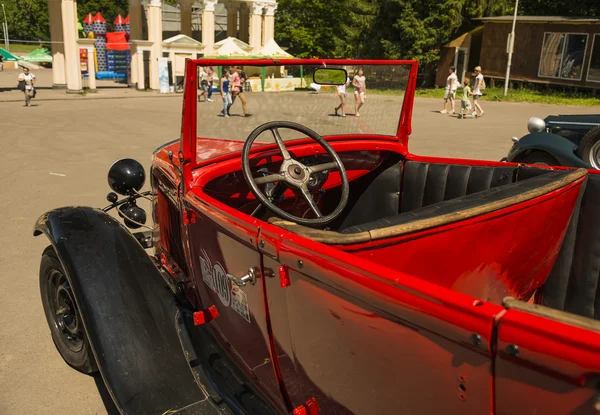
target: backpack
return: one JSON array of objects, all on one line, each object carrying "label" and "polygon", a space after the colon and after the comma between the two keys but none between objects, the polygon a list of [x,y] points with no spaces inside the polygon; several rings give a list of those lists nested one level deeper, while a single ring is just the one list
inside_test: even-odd
[{"label": "backpack", "polygon": [[486,85],[485,80],[483,77],[481,80],[481,84],[479,88],[481,90],[479,91],[484,91],[486,89]]}]

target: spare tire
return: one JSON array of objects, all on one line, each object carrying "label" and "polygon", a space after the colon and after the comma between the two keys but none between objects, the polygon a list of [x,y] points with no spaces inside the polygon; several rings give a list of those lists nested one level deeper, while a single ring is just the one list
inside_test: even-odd
[{"label": "spare tire", "polygon": [[600,169],[600,125],[593,128],[586,133],[580,142],[578,149],[578,155],[582,160],[591,165],[596,169]]}]

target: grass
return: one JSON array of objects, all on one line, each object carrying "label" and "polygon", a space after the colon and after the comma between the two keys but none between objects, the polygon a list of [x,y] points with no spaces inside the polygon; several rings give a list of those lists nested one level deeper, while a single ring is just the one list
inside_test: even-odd
[{"label": "grass", "polygon": [[[588,94],[556,91],[540,91],[532,89],[509,89],[507,97],[503,96],[503,88],[488,88],[484,91],[484,95],[479,99],[487,101],[508,102],[523,102],[562,105],[596,106],[600,105],[600,98],[592,96]],[[443,99],[445,88],[438,88],[436,89],[417,89],[416,96],[421,97]],[[460,99],[460,88],[457,92],[457,99]]]}]

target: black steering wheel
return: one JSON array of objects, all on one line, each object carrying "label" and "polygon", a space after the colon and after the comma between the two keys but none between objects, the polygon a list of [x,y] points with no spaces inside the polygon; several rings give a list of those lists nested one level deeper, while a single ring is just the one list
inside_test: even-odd
[{"label": "black steering wheel", "polygon": [[[284,121],[266,123],[256,128],[248,137],[242,150],[242,169],[244,177],[252,192],[262,205],[276,215],[280,217],[299,224],[310,226],[321,226],[329,223],[339,216],[347,204],[349,193],[349,183],[346,171],[339,156],[326,141],[316,132],[300,124]],[[336,168],[339,172],[342,182],[342,191],[340,200],[334,211],[327,216],[323,216],[313,198],[308,187],[311,175]],[[250,165],[250,151],[254,142],[260,134],[268,130],[271,131],[283,158],[279,172],[256,178],[252,177],[252,173]],[[316,165],[307,166],[292,157],[288,151],[279,133],[280,128],[294,130],[304,134],[319,143],[335,161]],[[298,217],[288,213],[276,206],[269,197],[265,196],[259,185],[277,182],[284,183],[300,191],[317,217],[313,219]]]}]

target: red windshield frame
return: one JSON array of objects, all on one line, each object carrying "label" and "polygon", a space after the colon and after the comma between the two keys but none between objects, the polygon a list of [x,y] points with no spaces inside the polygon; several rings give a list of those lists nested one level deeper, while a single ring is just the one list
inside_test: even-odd
[{"label": "red windshield frame", "polygon": [[242,59],[203,59],[199,60],[187,60],[185,75],[185,82],[180,139],[181,147],[180,158],[183,158],[183,164],[184,180],[187,189],[191,183],[191,172],[199,166],[196,143],[197,139],[197,70],[198,66],[242,66],[246,65],[259,66],[312,65],[345,65],[349,66],[364,65],[398,65],[409,66],[410,70],[404,97],[403,104],[396,136],[378,136],[378,139],[386,139],[399,142],[404,151],[408,153],[408,138],[412,131],[411,123],[415,92],[418,64],[417,60],[364,60],[330,59],[258,59],[254,60]]}]

